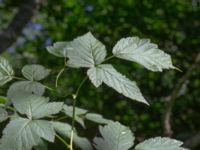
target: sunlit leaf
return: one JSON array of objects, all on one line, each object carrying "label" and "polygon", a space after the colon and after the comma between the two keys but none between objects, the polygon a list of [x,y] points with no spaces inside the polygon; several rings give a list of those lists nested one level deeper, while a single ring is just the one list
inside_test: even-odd
[{"label": "sunlit leaf", "polygon": [[129,37],[127,38],[123,38],[117,42],[113,49],[113,53],[116,57],[121,58],[127,60],[136,62],[142,65],[148,69],[152,71],[161,71],[164,69],[168,69],[172,68],[172,69],[176,68],[172,65],[171,57],[167,54],[163,52],[165,51],[160,50],[156,44],[151,43],[149,39],[140,39],[137,37]]}]

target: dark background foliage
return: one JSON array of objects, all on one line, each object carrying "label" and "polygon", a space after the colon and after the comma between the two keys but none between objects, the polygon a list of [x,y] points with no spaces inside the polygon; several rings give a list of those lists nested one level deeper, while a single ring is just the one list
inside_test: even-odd
[{"label": "dark background foliage", "polygon": [[[178,84],[195,62],[196,57],[200,54],[200,2],[196,0],[116,0],[47,0],[42,2],[41,6],[39,10],[23,29],[22,33],[17,37],[17,41],[10,46],[1,54],[8,58],[16,69],[20,69],[25,64],[38,63],[52,69],[51,79],[46,80],[46,84],[50,86],[54,86],[54,80],[56,75],[63,65],[63,60],[53,56],[46,51],[45,47],[56,41],[62,41],[71,40],[76,37],[90,31],[101,41],[105,44],[109,54],[116,42],[123,37],[134,36],[138,36],[142,38],[149,38],[154,42],[158,44],[160,48],[171,55],[173,60],[174,65],[183,71],[167,70],[160,73],[150,72],[143,67],[133,63],[115,59],[111,61],[115,67],[131,79],[137,82],[142,92],[151,105],[149,107],[126,98],[108,87],[104,86],[97,89],[88,81],[84,86],[78,99],[77,105],[81,107],[103,115],[107,118],[119,121],[123,124],[128,126],[134,131],[138,142],[149,137],[166,135],[163,125],[163,118],[170,99]],[[173,132],[172,137],[181,140],[185,141],[189,140],[200,131],[200,91],[200,64],[197,62],[195,67],[187,78],[185,78],[176,94],[175,102],[173,104],[171,125]],[[50,92],[52,99],[65,102],[71,104],[71,99],[65,96],[76,89],[85,74],[85,70],[68,69],[62,76],[59,82],[60,86],[57,92]],[[0,29],[5,29],[11,21],[14,15],[18,10],[20,4],[27,2],[20,0],[0,0]],[[5,96],[5,89],[8,87],[2,87],[0,91],[1,95]],[[96,129],[87,132],[89,137],[95,134]]]}]

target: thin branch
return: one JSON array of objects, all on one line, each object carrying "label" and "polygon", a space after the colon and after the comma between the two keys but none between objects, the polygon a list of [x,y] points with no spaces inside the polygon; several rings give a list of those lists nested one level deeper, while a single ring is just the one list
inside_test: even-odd
[{"label": "thin branch", "polygon": [[19,8],[18,12],[15,15],[13,19],[6,29],[2,30],[0,33],[0,53],[1,53],[9,47],[16,41],[18,36],[21,34],[23,29],[26,25],[28,23],[38,10],[42,1],[43,0],[23,0],[20,7]]},{"label": "thin branch", "polygon": [[164,112],[163,123],[164,130],[164,134],[167,136],[172,136],[173,132],[172,130],[171,123],[172,110],[176,99],[178,94],[181,89],[182,85],[191,77],[193,70],[195,70],[198,66],[199,61],[200,63],[200,53],[198,53],[194,63],[192,65],[187,71],[184,75],[180,80],[178,80],[177,84],[175,86],[174,90],[171,95],[169,99],[169,101],[166,105],[166,108]]}]

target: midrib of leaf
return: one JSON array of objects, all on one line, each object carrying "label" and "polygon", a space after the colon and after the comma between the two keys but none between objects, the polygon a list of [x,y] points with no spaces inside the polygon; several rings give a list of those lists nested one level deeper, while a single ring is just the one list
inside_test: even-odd
[{"label": "midrib of leaf", "polygon": [[0,63],[2,70],[7,74],[5,75],[10,76],[10,74],[7,70],[2,63]]}]

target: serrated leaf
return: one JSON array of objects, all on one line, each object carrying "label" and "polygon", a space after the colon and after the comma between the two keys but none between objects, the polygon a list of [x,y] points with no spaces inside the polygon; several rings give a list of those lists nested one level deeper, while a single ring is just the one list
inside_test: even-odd
[{"label": "serrated leaf", "polygon": [[[90,79],[95,86],[99,86],[99,84],[95,84],[98,82],[94,82],[98,80],[101,82],[103,81],[105,84],[114,89],[118,92],[129,98],[136,100],[143,103],[148,104],[147,102],[142,95],[140,91],[140,90],[135,82],[131,81],[127,78],[115,70],[112,65],[108,64],[97,65],[96,69],[91,69],[93,70],[88,71],[88,75]],[[94,71],[97,70],[95,73],[96,76],[93,75],[93,71]]]},{"label": "serrated leaf", "polygon": [[[57,132],[63,136],[64,136],[70,139],[71,135],[71,131],[72,127],[68,124],[59,122],[52,122],[52,124],[54,128]],[[74,135],[73,141],[75,145],[83,150],[92,150],[92,147],[88,139],[81,137],[79,137],[75,132]]]},{"label": "serrated leaf", "polygon": [[58,57],[67,57],[68,48],[69,50],[71,48],[70,43],[71,42],[56,42],[52,45],[54,46],[48,46],[47,48],[48,52]]},{"label": "serrated leaf", "polygon": [[89,77],[89,78],[93,84],[96,88],[100,86],[101,85],[103,81],[102,82],[101,72],[102,72],[100,68],[98,67],[93,67],[89,69],[88,68],[87,74]]},{"label": "serrated leaf", "polygon": [[22,68],[22,73],[24,77],[31,81],[39,81],[43,79],[47,76],[49,75],[50,71],[50,69],[46,69],[44,66],[40,65],[27,65]]},{"label": "serrated leaf", "polygon": [[0,86],[1,86],[10,81],[11,80],[12,80],[14,73],[14,72],[11,65],[10,64],[6,59],[0,56]]},{"label": "serrated leaf", "polygon": [[[79,116],[83,115],[87,113],[87,110],[80,108],[76,107],[75,116],[75,121],[79,123],[82,127],[85,127],[85,125],[83,120],[84,119]],[[68,116],[72,118],[73,116],[73,107],[72,106],[64,105],[63,107],[64,113]]]},{"label": "serrated leaf", "polygon": [[8,119],[8,115],[7,111],[3,108],[0,107],[0,123]]},{"label": "serrated leaf", "polygon": [[7,96],[9,99],[13,99],[11,98],[14,97],[19,93],[23,93],[23,92],[37,95],[41,96],[43,95],[45,91],[45,87],[40,83],[35,81],[18,81],[14,83],[9,87],[7,94]]},{"label": "serrated leaf", "polygon": [[94,145],[97,149],[98,150],[127,150],[133,146],[134,142],[134,137],[130,129],[122,125],[118,122],[113,122],[103,127],[101,125],[99,128],[101,134],[103,138],[97,137],[94,138]]},{"label": "serrated leaf", "polygon": [[164,69],[168,69],[172,68],[172,69],[176,68],[172,65],[172,63],[170,55],[167,54],[160,50],[156,44],[151,43],[149,39],[140,39],[137,37],[130,37],[126,38],[123,38],[117,42],[113,49],[113,53],[116,57],[121,58],[127,60],[136,62],[142,65],[148,69],[152,71],[161,71]]},{"label": "serrated leaf", "polygon": [[89,68],[99,64],[102,63],[106,56],[106,50],[104,45],[99,41],[89,32],[75,39],[71,42],[72,49],[68,51],[69,64],[72,66],[77,67],[87,67]]},{"label": "serrated leaf", "polygon": [[53,143],[54,141],[55,132],[50,122],[42,120],[31,120],[23,118],[18,118],[11,121],[10,122],[3,131],[3,136],[1,142],[2,145],[1,146],[3,150],[31,150],[33,146],[37,145],[39,142],[41,137],[42,138]]},{"label": "serrated leaf", "polygon": [[113,122],[110,120],[106,119],[102,117],[103,116],[98,114],[92,113],[88,113],[85,115],[85,119],[95,122],[101,124],[107,124]]},{"label": "serrated leaf", "polygon": [[154,138],[153,138],[146,140],[142,142],[137,145],[136,144],[135,150],[186,150],[188,149],[184,148],[180,146],[184,143],[183,142],[175,140],[176,139],[172,139],[164,137],[165,138],[160,137],[156,137]]},{"label": "serrated leaf", "polygon": [[33,119],[31,118],[37,119],[49,116],[49,115],[56,114],[61,111],[63,106],[63,102],[54,102],[48,103],[49,99],[49,98],[42,97],[40,96],[27,93],[19,93],[19,94],[12,98],[11,100],[17,110],[18,111],[22,114],[26,114],[29,119]]}]

